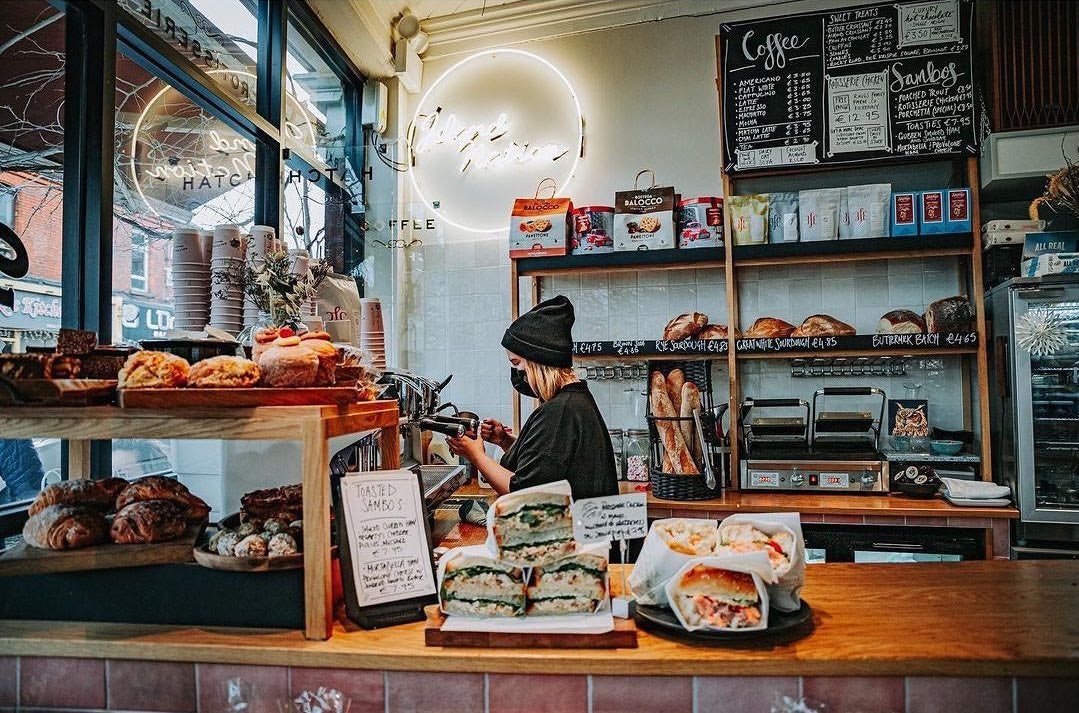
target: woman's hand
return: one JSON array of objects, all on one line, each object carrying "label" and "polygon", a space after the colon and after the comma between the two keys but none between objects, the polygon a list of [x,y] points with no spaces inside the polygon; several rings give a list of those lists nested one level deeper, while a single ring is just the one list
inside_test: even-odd
[{"label": "woman's hand", "polygon": [[483,441],[477,438],[470,437],[466,436],[447,438],[447,443],[450,451],[456,455],[464,457],[474,464],[485,454]]},{"label": "woman's hand", "polygon": [[508,450],[512,445],[515,439],[512,433],[511,429],[506,428],[502,423],[492,418],[488,418],[483,421],[480,426],[480,435],[482,439],[504,450]]}]

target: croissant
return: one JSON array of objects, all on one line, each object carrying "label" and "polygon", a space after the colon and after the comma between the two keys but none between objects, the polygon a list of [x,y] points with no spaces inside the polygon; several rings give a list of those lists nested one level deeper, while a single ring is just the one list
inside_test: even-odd
[{"label": "croissant", "polygon": [[23,539],[31,546],[43,549],[58,550],[83,548],[108,541],[108,522],[100,510],[89,507],[58,505],[50,505],[29,518],[23,528]]},{"label": "croissant", "polygon": [[110,535],[113,542],[119,544],[139,544],[160,542],[175,539],[183,535],[187,527],[185,516],[186,511],[184,505],[165,500],[136,501],[121,509],[113,519]]},{"label": "croissant", "polygon": [[114,505],[118,511],[135,502],[155,500],[170,501],[179,505],[185,510],[187,520],[198,521],[208,517],[211,509],[204,501],[191,493],[186,486],[176,480],[162,476],[146,476],[131,482],[118,496]]},{"label": "croissant", "polygon": [[128,485],[127,481],[121,478],[110,477],[96,480],[72,480],[50,485],[40,492],[28,509],[28,514],[32,516],[53,505],[80,505],[98,508],[104,511],[111,511],[118,495]]}]

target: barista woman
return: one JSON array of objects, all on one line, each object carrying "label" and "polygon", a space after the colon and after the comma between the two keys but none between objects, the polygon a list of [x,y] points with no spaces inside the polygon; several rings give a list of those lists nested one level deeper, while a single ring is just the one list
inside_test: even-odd
[{"label": "barista woman", "polygon": [[498,462],[486,454],[482,439],[465,437],[449,439],[450,449],[473,463],[499,494],[561,480],[569,480],[575,499],[618,494],[618,486],[613,451],[606,425],[586,384],[578,379],[572,367],[572,345],[571,330],[574,320],[573,306],[566,297],[560,295],[539,304],[510,325],[501,341],[509,359],[511,383],[522,395],[540,399],[541,404],[529,417],[516,438],[496,420],[488,419],[481,427],[481,438],[506,451]]}]

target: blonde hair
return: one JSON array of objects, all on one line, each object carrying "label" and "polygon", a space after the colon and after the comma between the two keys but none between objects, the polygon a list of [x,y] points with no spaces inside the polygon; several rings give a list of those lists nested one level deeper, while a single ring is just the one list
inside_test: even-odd
[{"label": "blonde hair", "polygon": [[540,364],[527,359],[522,359],[527,381],[534,391],[544,401],[549,401],[567,384],[579,381],[576,373],[572,367],[559,367]]}]

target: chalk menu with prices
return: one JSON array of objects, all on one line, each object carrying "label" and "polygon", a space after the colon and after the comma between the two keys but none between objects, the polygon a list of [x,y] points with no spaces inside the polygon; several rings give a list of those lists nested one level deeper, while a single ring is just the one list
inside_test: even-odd
[{"label": "chalk menu with prices", "polygon": [[369,472],[340,478],[340,500],[345,522],[345,536],[340,538],[349,573],[342,573],[352,587],[347,587],[350,609],[362,609],[399,602],[429,598],[437,592],[423,495],[418,475],[407,470]]},{"label": "chalk menu with prices", "polygon": [[940,154],[977,155],[979,123],[978,91],[973,69],[971,0],[928,0],[875,5],[721,25],[724,164],[726,172],[745,172],[820,164],[838,164]]}]

